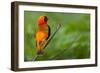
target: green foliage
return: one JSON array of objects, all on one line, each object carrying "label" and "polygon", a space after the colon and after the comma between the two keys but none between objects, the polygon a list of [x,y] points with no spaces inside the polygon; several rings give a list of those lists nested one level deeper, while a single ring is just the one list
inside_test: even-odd
[{"label": "green foliage", "polygon": [[36,61],[49,60],[55,60],[72,59],[83,59],[90,58],[90,16],[89,14],[75,13],[65,13],[49,12],[39,12],[25,11],[24,14],[24,60],[27,61],[32,61],[36,55],[36,41],[34,37],[36,33],[38,27],[37,22],[37,20],[39,16],[44,15],[48,17],[48,24],[50,25],[51,29],[51,35],[54,32],[57,26],[57,24],[61,24],[61,26],[60,30],[59,30],[51,41],[45,49],[44,51],[44,55],[42,56],[38,56],[36,59]]}]

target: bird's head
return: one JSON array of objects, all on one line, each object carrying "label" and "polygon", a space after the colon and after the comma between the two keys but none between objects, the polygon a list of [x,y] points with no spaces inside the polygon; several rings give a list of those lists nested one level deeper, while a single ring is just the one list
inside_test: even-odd
[{"label": "bird's head", "polygon": [[48,19],[47,16],[39,16],[38,21],[38,25],[40,25],[47,24]]}]

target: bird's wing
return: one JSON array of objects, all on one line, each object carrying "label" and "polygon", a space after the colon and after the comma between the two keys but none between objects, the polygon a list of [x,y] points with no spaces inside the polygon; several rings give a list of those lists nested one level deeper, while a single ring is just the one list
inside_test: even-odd
[{"label": "bird's wing", "polygon": [[51,40],[58,31],[60,29],[61,25],[62,24],[58,24],[55,31],[49,38],[47,41],[45,46],[44,47],[44,48],[49,44]]},{"label": "bird's wing", "polygon": [[48,26],[48,37],[45,39],[48,40],[51,34],[51,29],[49,25]]}]

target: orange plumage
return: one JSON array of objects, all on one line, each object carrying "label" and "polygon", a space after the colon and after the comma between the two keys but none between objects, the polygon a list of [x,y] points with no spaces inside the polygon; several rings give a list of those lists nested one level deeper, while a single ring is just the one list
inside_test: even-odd
[{"label": "orange plumage", "polygon": [[47,39],[49,38],[50,34],[50,28],[47,22],[48,20],[49,19],[45,16],[40,16],[38,19],[38,29],[36,35],[36,42],[37,46],[36,44],[37,48],[37,54],[43,54],[43,50]]}]

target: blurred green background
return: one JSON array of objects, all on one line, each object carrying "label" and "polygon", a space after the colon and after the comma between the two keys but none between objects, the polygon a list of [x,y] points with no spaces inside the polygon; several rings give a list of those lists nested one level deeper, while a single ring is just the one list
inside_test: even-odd
[{"label": "blurred green background", "polygon": [[[24,14],[24,61],[33,61],[35,59],[36,60],[34,61],[51,60],[56,60],[73,59],[83,59],[90,58],[90,14],[74,13],[66,13],[50,12],[39,12],[29,11],[25,11]],[[37,20],[39,16],[41,16],[42,15],[47,16],[48,18],[48,23],[51,28],[51,34],[56,30],[57,24],[61,24],[61,28],[60,29],[56,34],[48,45],[45,49],[44,51],[44,55],[42,56],[38,56],[36,59],[35,58],[36,56],[37,55],[36,52],[36,42],[34,37],[36,33],[38,27]]]}]

